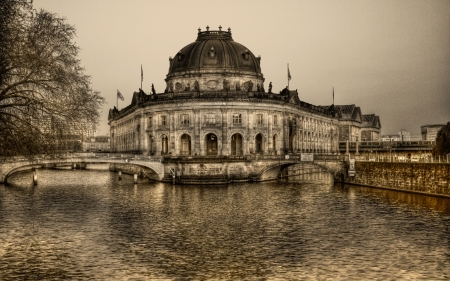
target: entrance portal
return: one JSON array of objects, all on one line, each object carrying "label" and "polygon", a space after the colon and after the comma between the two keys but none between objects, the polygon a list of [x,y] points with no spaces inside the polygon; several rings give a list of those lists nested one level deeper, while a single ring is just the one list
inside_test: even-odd
[{"label": "entrance portal", "polygon": [[206,142],[206,155],[218,155],[218,144],[217,137],[215,134],[209,133],[211,134],[206,135],[205,144]]},{"label": "entrance portal", "polygon": [[241,155],[243,154],[242,149],[242,137],[240,134],[236,133],[231,138],[231,155]]},{"label": "entrance portal", "polygon": [[263,153],[263,136],[261,134],[257,134],[255,138],[255,152],[261,154]]}]

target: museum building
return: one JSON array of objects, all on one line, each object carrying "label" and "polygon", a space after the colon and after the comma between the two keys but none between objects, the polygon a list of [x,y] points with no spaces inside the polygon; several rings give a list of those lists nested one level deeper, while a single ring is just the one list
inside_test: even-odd
[{"label": "museum building", "polygon": [[173,57],[169,57],[169,71],[166,77],[166,88],[164,93],[156,93],[153,87],[151,93],[146,93],[140,89],[133,94],[131,104],[119,111],[117,108],[110,109],[108,118],[110,127],[111,151],[125,153],[141,153],[145,155],[204,156],[282,155],[304,153],[327,154],[338,154],[340,112],[333,106],[316,106],[302,101],[297,92],[286,88],[278,93],[273,93],[271,83],[266,87],[260,64],[261,57],[256,57],[249,49],[233,40],[231,30],[223,31],[221,27],[214,32],[207,27],[206,32],[199,29],[196,41],[185,46]]}]

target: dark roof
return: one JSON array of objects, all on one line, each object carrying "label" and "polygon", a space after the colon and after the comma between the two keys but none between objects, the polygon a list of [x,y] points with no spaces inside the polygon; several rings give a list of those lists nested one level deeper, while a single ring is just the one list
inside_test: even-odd
[{"label": "dark roof", "polygon": [[374,114],[368,114],[366,115],[362,115],[362,120],[363,122],[362,127],[366,127],[379,128],[377,129],[381,128],[380,117]]},{"label": "dark roof", "polygon": [[260,57],[255,57],[253,53],[246,47],[234,41],[231,35],[231,31],[199,31],[198,36],[196,41],[185,46],[172,58],[170,58],[170,67],[167,76],[168,79],[172,77],[182,75],[184,78],[186,74],[195,75],[199,74],[206,70],[209,73],[217,73],[240,74],[242,71],[247,72],[252,72],[257,76],[262,78],[260,63]]}]

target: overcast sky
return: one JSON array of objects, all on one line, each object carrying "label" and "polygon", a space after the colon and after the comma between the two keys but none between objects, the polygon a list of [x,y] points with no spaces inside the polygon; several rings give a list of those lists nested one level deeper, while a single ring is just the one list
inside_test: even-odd
[{"label": "overcast sky", "polygon": [[132,93],[140,88],[140,69],[142,64],[144,73],[143,90],[149,92],[153,83],[158,93],[164,91],[170,56],[174,57],[179,50],[196,39],[199,26],[203,31],[208,24],[211,30],[217,30],[220,24],[224,29],[231,28],[234,40],[245,46],[257,56],[261,55],[261,68],[266,81],[265,88],[272,82],[274,92],[280,92],[287,84],[287,64],[289,63],[291,75],[290,89],[297,89],[301,100],[317,105],[328,105],[332,103],[332,88],[335,87],[335,104],[355,104],[361,108],[363,114],[376,114],[380,116],[383,134],[396,134],[401,128],[410,131],[412,136],[420,136],[420,126],[427,124],[444,124],[450,120],[450,0],[429,0],[281,1],[196,1],[175,1],[49,0],[34,0],[34,7],[46,9],[66,18],[77,30],[76,44],[81,48],[80,58],[87,73],[92,76],[93,88],[101,92],[107,102],[103,109],[99,133],[104,135],[109,129],[107,122],[108,109],[116,105],[116,92],[118,88],[124,96],[126,101],[119,101],[119,109],[127,106],[131,101]]}]

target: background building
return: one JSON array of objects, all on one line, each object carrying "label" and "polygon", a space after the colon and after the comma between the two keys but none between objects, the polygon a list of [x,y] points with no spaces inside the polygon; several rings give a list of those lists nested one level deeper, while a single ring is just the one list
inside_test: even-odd
[{"label": "background building", "polygon": [[83,144],[83,151],[100,152],[109,152],[110,150],[110,137],[108,136],[89,136],[84,139]]},{"label": "background building", "polygon": [[360,108],[353,104],[351,105],[335,105],[336,118],[339,118],[339,141],[362,141],[360,140],[369,141],[375,141],[379,140],[380,136],[381,125],[379,116],[373,114],[363,115]]},{"label": "background building", "polygon": [[399,135],[383,135],[381,138],[382,141],[401,141],[401,136]]},{"label": "background building", "polygon": [[423,140],[428,140],[435,141],[437,136],[437,134],[440,129],[446,125],[443,124],[436,124],[432,125],[425,125],[421,126],[422,141]]},{"label": "background building", "polygon": [[398,133],[400,137],[400,141],[409,141],[411,140],[411,136],[410,132],[403,129],[401,129],[399,133]]}]

